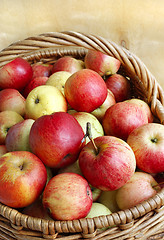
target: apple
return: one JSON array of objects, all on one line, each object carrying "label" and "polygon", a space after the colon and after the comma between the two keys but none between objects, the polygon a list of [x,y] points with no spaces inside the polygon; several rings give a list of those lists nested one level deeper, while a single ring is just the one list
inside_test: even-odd
[{"label": "apple", "polygon": [[65,83],[67,80],[72,74],[70,72],[64,71],[59,71],[54,73],[48,78],[48,82],[47,80],[46,85],[50,85],[56,87],[61,91],[64,96],[65,96],[64,90],[65,86]]},{"label": "apple", "polygon": [[83,69],[71,75],[67,80],[65,84],[65,96],[69,104],[74,110],[84,112],[91,112],[102,105],[102,104],[105,100],[107,96],[107,89],[106,85],[104,81],[100,75],[94,71],[89,69]]},{"label": "apple", "polygon": [[[77,122],[78,121],[82,128],[84,132],[85,135],[86,131],[86,126],[87,122],[90,122],[91,124],[92,130],[92,134],[93,138],[95,138],[99,136],[103,136],[104,135],[104,131],[102,126],[101,124],[95,116],[90,113],[84,112],[75,112],[71,114],[72,116],[76,118]],[[86,143],[90,141],[88,137],[86,140]]]},{"label": "apple", "polygon": [[84,60],[85,66],[86,68],[91,69],[97,72],[100,76],[104,76],[114,74],[119,70],[121,63],[118,59],[115,58],[96,50],[89,49],[86,55]]},{"label": "apple", "polygon": [[9,132],[10,127],[11,127],[17,123],[22,121],[24,120],[22,116],[16,112],[15,111],[11,111],[8,110],[0,112],[0,145],[5,144],[5,141],[8,130]]},{"label": "apple", "polygon": [[57,168],[64,167],[76,161],[78,157],[80,151],[86,142],[82,143],[82,139],[84,138],[84,133],[81,126],[75,118],[69,114],[64,112],[57,112],[50,115],[46,115],[39,118],[34,123],[31,128],[29,139],[30,145],[32,152],[38,156],[43,162],[47,166],[53,168]]},{"label": "apple", "polygon": [[26,118],[30,118],[35,120],[40,117],[44,115],[50,114],[56,112],[63,111],[61,112],[66,112],[67,110],[67,103],[65,98],[61,92],[55,87],[46,85],[42,85],[35,88],[29,93],[26,99],[25,109],[26,117]]},{"label": "apple", "polygon": [[[79,166],[79,162],[78,160],[72,164],[67,166],[63,168],[60,168],[58,172],[58,174],[62,173],[71,172],[78,174],[84,177]],[[91,189],[92,193],[93,202],[97,201],[97,200],[100,196],[102,191],[101,190],[94,187],[90,184],[89,185]]]},{"label": "apple", "polygon": [[52,219],[49,215],[46,209],[43,207],[42,200],[43,199],[39,198],[37,200],[28,206],[23,209],[22,212],[23,214],[33,217],[35,217],[43,219],[52,220]]},{"label": "apple", "polygon": [[35,62],[32,66],[33,74],[33,78],[40,77],[49,77],[51,75],[52,65],[50,64],[45,64],[38,62],[36,64]]},{"label": "apple", "polygon": [[79,165],[84,176],[91,185],[103,191],[110,191],[115,190],[119,188],[125,184],[131,177],[134,173],[136,168],[136,162],[134,154],[131,148],[126,142],[121,139],[111,136],[102,136],[94,139],[94,146],[92,140],[84,146],[79,155]]},{"label": "apple", "polygon": [[107,97],[106,98],[102,105],[90,113],[93,115],[100,121],[101,124],[102,122],[102,120],[104,116],[107,109],[111,106],[115,104],[116,102],[115,98],[112,92],[108,89]]},{"label": "apple", "polygon": [[100,203],[96,202],[95,201],[92,205],[91,209],[87,216],[85,217],[88,218],[92,218],[101,216],[106,215],[110,215],[112,213],[109,208],[108,208],[104,205]]},{"label": "apple", "polygon": [[92,193],[89,185],[86,179],[85,180],[82,176],[75,173],[62,173],[53,177],[46,186],[43,193],[43,206],[48,210],[51,217],[56,220],[74,220],[86,217],[86,216],[90,210],[92,205]]},{"label": "apple", "polygon": [[28,95],[34,88],[35,88],[42,85],[45,85],[48,79],[48,77],[43,77],[43,76],[41,77],[36,77],[31,79],[33,80],[29,81],[29,82],[25,87],[22,94],[26,99]]},{"label": "apple", "polygon": [[27,206],[31,204],[38,198],[42,191],[45,185],[47,178],[47,174],[45,166],[39,158],[33,154],[27,151],[13,151],[15,152],[10,152],[3,155],[0,159],[0,202],[10,207],[15,208],[22,208]]},{"label": "apple", "polygon": [[152,123],[154,119],[154,117],[148,104],[144,101],[140,99],[135,98],[131,98],[133,99],[129,99],[125,101],[128,102],[133,103],[141,107],[146,114],[148,118],[148,123]]},{"label": "apple", "polygon": [[22,121],[18,123],[17,123],[11,127],[7,133],[5,141],[6,147],[8,152],[15,151],[31,151],[29,143],[29,137],[30,131],[32,126],[35,121],[32,119],[26,119]]},{"label": "apple", "polygon": [[132,149],[134,153],[135,154],[137,167],[143,171],[150,173],[154,173],[163,172],[164,170],[164,125],[163,125],[159,123],[149,123],[144,125],[137,128],[130,133],[127,139],[127,142]]},{"label": "apple", "polygon": [[22,58],[18,57],[5,65],[0,69],[0,88],[2,89],[9,88],[13,88],[18,90],[22,90],[32,78],[33,74],[33,71],[31,66],[27,61]]},{"label": "apple", "polygon": [[114,190],[112,191],[102,191],[100,196],[97,201],[102,204],[106,206],[106,207],[110,209],[111,212],[116,212],[120,210],[117,204],[116,199],[116,194],[118,190]]},{"label": "apple", "polygon": [[151,174],[157,182],[162,189],[164,186],[164,172],[159,172],[161,173]]},{"label": "apple", "polygon": [[0,157],[6,153],[7,153],[7,150],[6,145],[0,145]]},{"label": "apple", "polygon": [[59,57],[61,58],[57,59],[52,68],[52,74],[59,71],[66,71],[71,73],[72,74],[84,68],[84,62],[81,60],[79,60],[73,57],[69,56],[65,56],[63,57]]},{"label": "apple", "polygon": [[152,197],[157,194],[157,193],[160,189],[160,188],[155,180],[150,174],[143,172],[135,172],[134,174],[128,182],[123,186],[119,189],[117,190],[116,197],[116,201],[118,205],[121,210],[128,209]]},{"label": "apple", "polygon": [[131,103],[127,102],[118,102],[106,110],[102,123],[104,130],[105,134],[107,135],[111,135],[122,139],[126,141],[129,134],[136,128],[144,124],[148,123],[148,118],[145,113],[141,107]]},{"label": "apple", "polygon": [[14,111],[23,116],[24,116],[25,112],[25,99],[19,91],[15,89],[4,89],[0,91],[0,112],[7,110],[9,110]]},{"label": "apple", "polygon": [[131,92],[130,81],[126,78],[120,74],[116,73],[106,78],[105,81],[106,84],[108,89],[111,90],[115,97],[116,102],[121,102],[130,98]]}]

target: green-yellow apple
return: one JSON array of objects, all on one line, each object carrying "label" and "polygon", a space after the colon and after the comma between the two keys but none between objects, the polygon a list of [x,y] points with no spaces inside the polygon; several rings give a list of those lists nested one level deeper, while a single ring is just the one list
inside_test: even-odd
[{"label": "green-yellow apple", "polygon": [[105,79],[105,83],[106,83],[108,89],[111,90],[115,97],[116,101],[116,102],[120,102],[129,99],[131,95],[131,91],[130,82],[128,79],[121,75],[117,73],[117,74],[110,75],[110,76]]},{"label": "green-yellow apple", "polygon": [[61,92],[55,87],[46,85],[42,85],[35,88],[29,93],[26,99],[25,110],[26,114],[26,118],[30,118],[35,120],[40,117],[44,115],[50,114],[56,112],[66,112],[67,110],[67,103],[65,98]]},{"label": "green-yellow apple", "polygon": [[112,211],[110,212],[116,212],[120,209],[119,208],[116,201],[116,196],[117,190],[113,190],[115,191],[102,191],[102,192],[99,198],[98,197],[98,202],[102,203],[103,204],[108,208]]},{"label": "green-yellow apple", "polygon": [[102,105],[96,109],[92,112],[90,113],[93,114],[101,123],[103,118],[105,114],[105,113],[108,108],[116,103],[115,97],[114,96],[112,92],[108,89],[108,93],[106,98]]},{"label": "green-yellow apple", "polygon": [[111,135],[122,139],[126,141],[129,134],[136,128],[144,124],[148,123],[148,119],[147,116],[140,106],[127,102],[123,101],[125,102],[119,102],[113,105],[106,110],[102,123],[104,130],[106,135]]},{"label": "green-yellow apple", "polygon": [[106,75],[110,75],[115,73],[119,70],[121,63],[118,59],[115,58],[103,53],[99,51],[89,49],[87,53],[84,60],[85,66],[87,68],[91,69],[95,71],[102,76]]},{"label": "green-yellow apple", "polygon": [[13,208],[22,208],[27,206],[33,203],[41,194],[46,183],[47,178],[47,174],[45,166],[39,158],[33,154],[27,151],[13,151],[15,152],[10,152],[3,155],[0,159],[0,202],[4,204]]},{"label": "green-yellow apple", "polygon": [[[86,126],[87,122],[90,122],[92,130],[92,137],[95,138],[99,136],[103,136],[104,135],[104,131],[102,126],[101,124],[95,116],[90,113],[84,112],[75,112],[71,114],[72,116],[76,118],[77,122],[78,121],[82,128],[84,132],[85,135],[86,133]],[[86,143],[87,143],[91,140],[88,138],[86,138]]]},{"label": "green-yellow apple", "polygon": [[6,146],[8,152],[15,151],[31,151],[29,143],[29,137],[30,131],[32,126],[35,121],[32,119],[26,119],[22,121],[18,123],[17,123],[10,128],[6,136],[5,142]]},{"label": "green-yellow apple", "polygon": [[116,196],[116,200],[118,205],[121,210],[130,208],[140,203],[157,194],[157,193],[160,189],[160,188],[155,180],[150,174],[143,172],[135,172],[134,174],[128,182],[123,186],[119,189],[117,191]]},{"label": "green-yellow apple", "polygon": [[31,128],[29,140],[31,149],[34,154],[35,154],[43,161],[46,166],[53,168],[57,168],[64,167],[76,161],[78,157],[80,151],[86,142],[82,143],[82,139],[84,138],[84,133],[81,126],[75,118],[69,114],[64,112],[57,112],[50,115],[46,115],[39,118],[35,121]]},{"label": "green-yellow apple", "polygon": [[6,153],[7,153],[7,150],[6,145],[0,145],[0,157]]},{"label": "green-yellow apple", "polygon": [[51,217],[56,220],[73,220],[83,218],[88,214],[91,208],[92,204],[92,193],[89,185],[86,179],[85,180],[82,176],[75,173],[62,173],[53,177],[46,186],[43,193],[43,205],[49,212]]},{"label": "green-yellow apple", "polygon": [[21,93],[18,90],[14,89],[4,89],[0,91],[0,112],[3,111],[7,110],[14,111],[23,116],[24,116],[25,112],[25,99]]},{"label": "green-yellow apple", "polygon": [[87,218],[100,217],[98,216],[108,215],[112,213],[109,208],[107,208],[104,204],[96,202],[95,201],[92,205],[91,209],[87,216],[85,217]]},{"label": "green-yellow apple", "polygon": [[30,80],[28,84],[27,84],[22,92],[22,94],[26,99],[28,95],[32,90],[33,89],[39,86],[44,85],[45,85],[48,79],[48,77],[34,77],[36,78],[32,78],[31,81]]},{"label": "green-yellow apple", "polygon": [[150,108],[148,104],[144,101],[140,99],[134,98],[130,99],[125,101],[132,103],[133,103],[141,107],[147,116],[148,118],[148,122],[151,123],[153,122],[154,118]]},{"label": "green-yellow apple", "polygon": [[81,60],[79,60],[73,57],[69,56],[63,56],[65,57],[60,57],[54,64],[52,68],[52,74],[59,71],[67,71],[71,73],[72,74],[84,68],[84,62]]},{"label": "green-yellow apple", "polygon": [[135,154],[137,167],[143,171],[150,173],[153,173],[164,172],[164,125],[163,125],[159,123],[148,123],[133,130],[128,137],[127,142],[132,149],[134,153]]},{"label": "green-yellow apple", "polygon": [[5,65],[0,69],[0,88],[2,89],[9,88],[13,88],[18,90],[22,90],[32,78],[33,74],[33,71],[31,66],[27,61],[22,58],[18,57]]},{"label": "green-yellow apple", "polygon": [[22,116],[16,112],[15,111],[11,111],[8,110],[0,112],[0,144],[5,144],[5,140],[7,133],[10,128],[11,127],[17,123],[22,121],[24,120]]},{"label": "green-yellow apple", "polygon": [[64,71],[60,71],[53,73],[48,79],[46,83],[46,85],[50,85],[56,87],[61,91],[63,95],[65,95],[64,92],[65,83],[67,80],[72,74],[70,72]]},{"label": "green-yellow apple", "polygon": [[74,110],[78,111],[87,112],[91,112],[102,105],[105,100],[107,96],[107,88],[105,83],[102,77],[96,72],[92,70],[88,69],[82,69],[75,73],[70,76],[66,81],[64,90],[65,92],[65,96],[69,104]]},{"label": "green-yellow apple", "polygon": [[131,148],[126,142],[121,139],[111,136],[102,136],[94,139],[94,145],[91,141],[84,146],[81,151],[79,155],[79,165],[84,176],[88,181],[91,185],[103,191],[109,191],[116,190],[122,186],[131,178],[135,171],[136,167],[136,163],[135,156]]}]

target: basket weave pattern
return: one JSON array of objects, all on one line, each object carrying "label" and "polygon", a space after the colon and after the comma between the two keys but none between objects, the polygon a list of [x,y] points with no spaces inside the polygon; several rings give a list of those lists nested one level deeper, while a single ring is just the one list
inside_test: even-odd
[{"label": "basket weave pattern", "polygon": [[[59,239],[63,240],[82,239],[99,239],[103,240],[112,239],[126,239],[130,240],[135,239],[164,239],[164,188],[160,192],[153,197],[132,208],[117,212],[110,215],[98,217],[90,219],[84,219],[69,221],[55,221],[36,218],[25,215],[18,211],[8,207],[0,203],[0,239],[5,239],[12,240],[17,239],[26,240]],[[164,93],[161,87],[158,83],[155,78],[140,59],[126,49],[118,45],[99,36],[89,35],[81,33],[69,31],[70,32],[54,32],[46,33],[14,43],[0,52],[0,68],[18,56],[28,60],[31,64],[37,62],[43,62],[54,63],[59,57],[68,55],[82,60],[89,49],[93,49],[101,51],[120,60],[122,71],[130,80],[135,95],[148,103],[152,112],[159,122],[164,124]],[[111,227],[106,230],[99,230],[105,227]]]}]

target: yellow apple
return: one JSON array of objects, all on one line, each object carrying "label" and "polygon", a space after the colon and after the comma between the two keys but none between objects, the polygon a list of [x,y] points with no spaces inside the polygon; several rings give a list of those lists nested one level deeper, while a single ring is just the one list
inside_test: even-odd
[{"label": "yellow apple", "polygon": [[112,211],[110,212],[116,212],[120,209],[119,208],[116,201],[116,196],[117,190],[113,190],[115,191],[102,191],[102,192],[98,200],[98,202],[104,205]]}]

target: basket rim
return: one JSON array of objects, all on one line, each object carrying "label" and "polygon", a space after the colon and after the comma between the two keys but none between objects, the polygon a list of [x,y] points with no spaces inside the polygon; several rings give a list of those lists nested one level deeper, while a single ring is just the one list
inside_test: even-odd
[{"label": "basket rim", "polygon": [[[128,66],[126,71],[137,81],[141,84],[143,88],[146,88],[148,103],[151,104],[151,111],[156,114],[162,124],[164,124],[164,97],[163,90],[155,78],[150,72],[142,61],[128,50],[114,43],[99,36],[92,35],[71,31],[66,31],[64,32],[51,32],[45,33],[16,42],[4,49],[0,53],[0,67],[9,62],[15,58],[20,56],[30,62],[39,61],[43,58],[60,57],[58,56],[69,55],[83,57],[89,49],[93,49],[101,51],[119,59],[124,67]],[[60,221],[61,223],[68,224],[66,232],[70,229],[70,222],[79,223],[78,228],[82,230],[88,228],[90,233],[93,233],[95,229],[99,227],[100,222],[105,222],[106,224],[113,223],[113,225],[127,224],[133,220],[143,216],[151,211],[163,207],[164,199],[164,188],[153,197],[139,204],[134,207],[104,216],[90,219],[84,219],[69,221]],[[19,210],[13,209],[0,203],[0,214],[11,221],[14,224],[18,225],[21,223],[23,227],[27,227],[27,223],[24,219],[20,222],[21,217],[28,221],[29,218],[39,223],[39,218],[31,217],[19,212]],[[59,221],[42,219],[47,224],[51,224]],[[20,221],[16,221],[18,217]],[[57,225],[54,226],[57,230]],[[64,227],[61,231],[64,232]],[[73,231],[76,231],[76,227]]]}]

